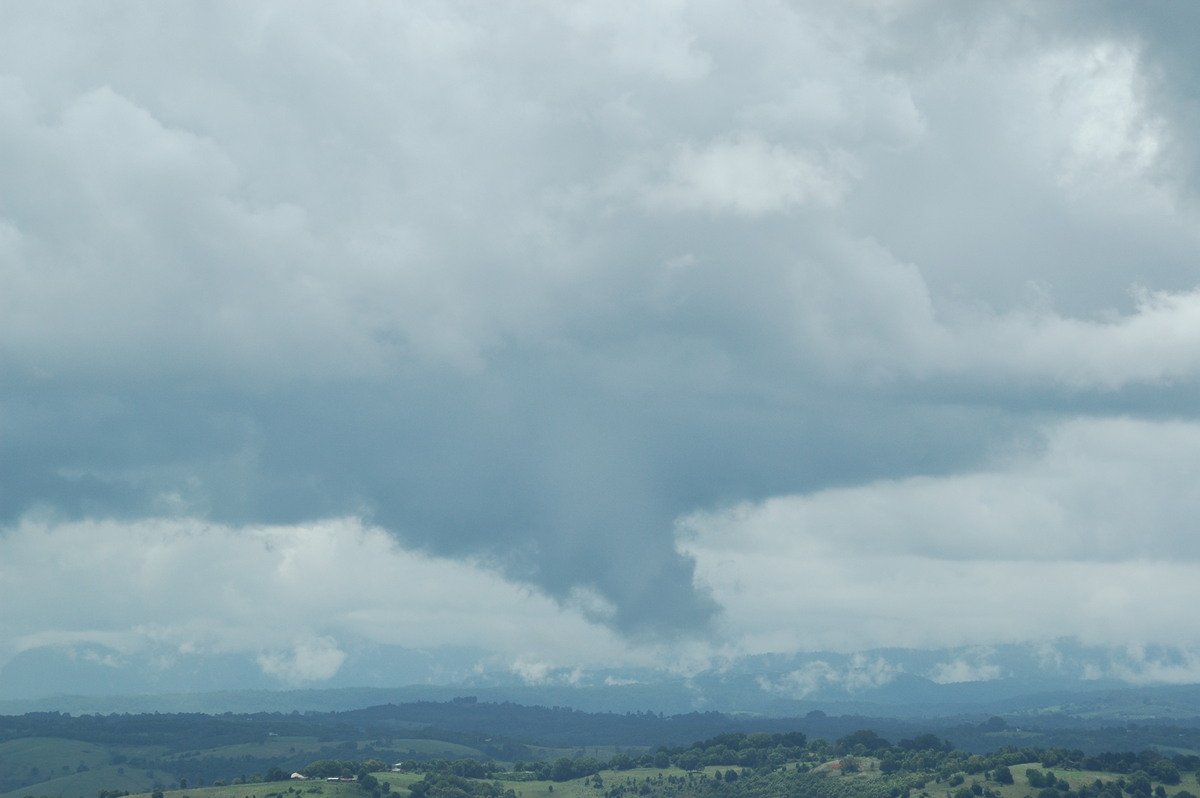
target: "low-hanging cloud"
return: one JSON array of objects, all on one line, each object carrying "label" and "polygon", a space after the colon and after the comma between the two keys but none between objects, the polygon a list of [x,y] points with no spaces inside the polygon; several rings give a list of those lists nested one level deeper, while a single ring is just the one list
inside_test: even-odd
[{"label": "low-hanging cloud", "polygon": [[[723,608],[726,632],[743,653],[798,649],[856,651],[875,645],[930,647],[1076,638],[1090,645],[1117,646],[1168,641],[1195,647],[1187,617],[1200,567],[1200,550],[1192,544],[1191,521],[1197,510],[1193,475],[1200,452],[1200,429],[1195,424],[1080,420],[1048,430],[1045,448],[1008,458],[989,471],[857,486],[695,515],[680,525],[677,545],[697,562],[697,578]],[[936,681],[958,681],[967,673],[995,675],[986,661],[945,662],[932,676]]]},{"label": "low-hanging cloud", "polygon": [[796,699],[804,699],[824,689],[840,690],[853,694],[880,687],[892,682],[902,670],[881,657],[868,657],[858,653],[840,668],[822,660],[813,661],[776,679],[761,677],[758,682],[764,691],[782,693]]},{"label": "low-hanging cloud", "polygon": [[[48,645],[100,645],[112,652],[106,656],[135,656],[147,650],[168,654],[242,654],[257,661],[264,673],[292,685],[323,681],[335,675],[347,657],[342,641],[417,647],[479,647],[496,655],[492,667],[518,669],[532,655],[558,668],[585,657],[593,665],[639,661],[613,633],[524,586],[509,582],[486,564],[448,560],[401,549],[387,533],[349,517],[290,527],[231,528],[195,520],[150,519],[133,523],[27,521],[0,536],[0,598],[6,606],[25,606],[23,613],[8,613],[0,624],[0,663],[21,652]],[[21,598],[39,593],[48,574],[60,588],[34,604]]]}]

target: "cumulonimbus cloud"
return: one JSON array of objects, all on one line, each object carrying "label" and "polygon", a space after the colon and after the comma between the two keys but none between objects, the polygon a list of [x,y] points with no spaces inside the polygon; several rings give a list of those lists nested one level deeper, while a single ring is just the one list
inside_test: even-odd
[{"label": "cumulonimbus cloud", "polygon": [[[151,553],[187,582],[182,553],[207,574],[220,553],[203,539],[260,552],[266,529],[311,529],[335,517],[337,534],[389,560],[373,529],[428,555],[446,584],[491,584],[514,619],[526,617],[512,585],[532,585],[537,616],[583,618],[586,628],[675,641],[744,617],[748,651],[802,645],[786,612],[750,581],[774,584],[799,604],[830,600],[856,620],[815,635],[834,644],[1022,634],[1031,599],[1006,587],[1023,568],[1064,592],[1044,631],[1100,617],[1135,612],[1130,583],[1159,594],[1190,574],[1192,547],[1161,508],[1192,509],[1191,495],[1155,463],[1192,451],[1190,387],[1200,375],[1200,303],[1197,287],[1190,54],[1170,52],[1157,7],[1120,19],[1063,9],[964,8],[948,4],[773,5],[745,15],[716,5],[664,2],[627,10],[601,2],[538,10],[416,1],[402,4],[215,4],[111,13],[105,4],[53,14],[53,2],[10,8],[0,45],[0,480],[0,519],[28,571],[62,569],[26,541],[41,510],[66,520],[35,533],[117,566],[77,525],[101,524],[113,539],[142,541],[142,590],[159,589]],[[308,605],[324,622],[271,638],[263,664],[290,679],[335,667],[332,627],[372,613]],[[124,612],[154,628],[205,627],[203,608],[164,600],[161,615],[107,593],[87,634],[125,636]],[[927,624],[939,591],[966,590],[983,621]],[[11,633],[24,646],[76,633],[49,617]],[[1050,453],[996,466],[997,455],[1045,433]],[[728,532],[675,541],[672,522],[691,515]],[[917,577],[860,581],[885,556]],[[781,507],[807,520],[796,537],[768,523]],[[1126,436],[1122,457],[1070,456]],[[1110,495],[1106,461],[1119,477],[1149,490]],[[224,581],[233,614],[256,589]],[[809,573],[810,560],[829,566],[798,589],[785,572]],[[1164,522],[1146,543],[1131,544],[1147,516]],[[884,598],[880,584],[909,597],[922,616]],[[269,619],[213,620],[244,631]],[[752,523],[720,514],[743,501]],[[1147,423],[1173,407],[1179,425]],[[434,640],[445,626],[417,615]],[[843,570],[849,591],[823,578]]]}]

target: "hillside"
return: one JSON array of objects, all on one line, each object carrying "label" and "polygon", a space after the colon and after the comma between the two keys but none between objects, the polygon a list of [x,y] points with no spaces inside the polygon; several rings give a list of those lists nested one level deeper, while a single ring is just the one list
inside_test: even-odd
[{"label": "hillside", "polygon": [[[1047,727],[1016,725],[1021,719],[917,723],[895,719],[813,714],[795,719],[732,717],[715,712],[680,715],[589,713],[568,709],[495,704],[462,697],[448,703],[418,702],[337,713],[179,714],[70,716],[58,712],[0,717],[0,798],[112,798],[125,793],[179,792],[175,798],[267,798],[301,798],[293,783],[280,787],[294,771],[332,769],[333,774],[363,776],[402,762],[405,772],[379,777],[399,793],[429,775],[518,783],[513,798],[534,798],[555,783],[599,777],[606,798],[664,790],[695,795],[741,797],[743,788],[730,786],[742,778],[758,779],[764,790],[815,790],[808,778],[782,785],[780,773],[846,772],[846,758],[901,792],[911,787],[884,778],[903,772],[937,784],[951,778],[956,768],[973,777],[1000,767],[1034,762],[1071,773],[1108,773],[1101,781],[1115,781],[1156,767],[1184,774],[1195,788],[1200,759],[1200,727],[1157,724],[1072,727],[1063,716]],[[1154,784],[1170,796],[1184,788],[1162,777]],[[627,770],[652,768],[637,785],[629,785]],[[1070,790],[1055,782],[1060,793],[1079,792],[1071,777],[1063,776]],[[241,787],[235,796],[200,791]],[[418,789],[415,798],[439,798],[431,784],[429,797]],[[318,784],[307,784],[303,793],[313,794]],[[711,769],[721,768],[720,784]]]}]

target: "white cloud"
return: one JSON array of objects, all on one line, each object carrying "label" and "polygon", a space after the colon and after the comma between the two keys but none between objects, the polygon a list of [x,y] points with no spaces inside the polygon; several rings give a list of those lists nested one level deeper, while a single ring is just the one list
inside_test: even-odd
[{"label": "white cloud", "polygon": [[848,189],[854,175],[853,161],[847,153],[837,152],[825,155],[809,151],[793,151],[764,141],[754,135],[743,134],[721,139],[703,147],[685,144],[671,162],[666,184],[648,189],[646,200],[653,207],[690,210],[729,211],[750,217],[787,210],[793,206],[835,206]]},{"label": "white cloud", "polygon": [[[483,564],[442,559],[400,548],[389,534],[350,518],[288,527],[234,528],[188,519],[155,519],[127,523],[115,521],[56,522],[27,520],[0,533],[0,604],[28,607],[26,612],[6,614],[0,622],[3,658],[42,645],[98,643],[127,654],[163,644],[186,653],[245,653],[256,658],[264,672],[292,685],[333,677],[347,658],[338,637],[420,648],[451,646],[483,647],[516,662],[516,671],[530,672],[524,664],[532,651],[550,668],[583,661],[598,664],[639,659],[612,632],[526,587],[508,581]],[[47,599],[33,604],[23,600],[32,590]],[[122,589],[109,589],[115,579]]]},{"label": "white cloud", "polygon": [[937,303],[920,268],[900,261],[877,241],[844,241],[830,247],[835,267],[815,259],[796,264],[784,289],[794,311],[788,332],[797,356],[816,365],[824,378],[840,383],[876,385],[898,379],[952,378],[1003,385],[1044,386],[1075,391],[1112,391],[1133,385],[1163,385],[1200,379],[1200,290],[1154,291],[1135,286],[1127,290],[1134,306],[1127,312],[1110,311],[1085,320],[1057,312],[1042,292],[1036,292],[1026,305],[1001,313],[957,303]]},{"label": "white cloud", "polygon": [[821,660],[815,660],[776,679],[761,677],[758,684],[767,692],[779,692],[796,699],[803,699],[824,689],[842,690],[852,694],[884,686],[892,681],[903,670],[880,657],[871,658],[857,653],[841,669]]},{"label": "white cloud", "polygon": [[[1111,320],[1085,321],[1045,313],[1015,314],[983,322],[976,330],[966,329],[968,344],[958,351],[959,365],[985,372],[1010,375],[1026,381],[1057,383],[1078,389],[1101,388],[1109,391],[1131,384],[1151,384],[1194,379],[1200,376],[1200,356],[1196,355],[1200,337],[1200,291],[1175,292],[1135,290],[1135,311]],[[975,360],[974,366],[965,364],[968,359]]]},{"label": "white cloud", "polygon": [[[1200,552],[1191,529],[1199,499],[1192,476],[1200,465],[1200,426],[1188,423],[1078,420],[1049,429],[1046,448],[998,463],[993,470],[935,478],[921,477],[775,499],[684,519],[677,533],[679,550],[696,559],[696,579],[723,607],[722,629],[742,652],[832,649],[850,651],[876,646],[947,646],[1076,637],[1090,644],[1124,644],[1129,641],[1200,643],[1185,633],[1189,609],[1200,596]],[[934,676],[945,681],[971,671],[988,674],[985,663],[949,663]]]},{"label": "white cloud", "polygon": [[1004,675],[1003,669],[998,665],[966,660],[962,658],[947,662],[939,663],[932,668],[928,677],[933,681],[940,684],[993,680],[1000,678]]},{"label": "white cloud", "polygon": [[327,680],[335,675],[347,657],[332,637],[324,636],[298,641],[289,651],[273,651],[260,653],[256,659],[263,671],[267,674],[278,678],[289,685],[296,685]]},{"label": "white cloud", "polygon": [[1165,121],[1149,112],[1144,101],[1146,77],[1142,74],[1139,52],[1130,44],[1114,41],[1101,41],[1041,55],[1031,70],[1042,112],[1060,134],[1059,178],[1065,185],[1094,190],[1096,178],[1143,178],[1155,165],[1162,151]]},{"label": "white cloud", "polygon": [[1102,666],[1093,674],[1093,678],[1116,678],[1135,684],[1195,684],[1200,681],[1200,652],[1175,649],[1168,655],[1149,652],[1144,645],[1126,645],[1123,650],[1112,657],[1107,667]]}]

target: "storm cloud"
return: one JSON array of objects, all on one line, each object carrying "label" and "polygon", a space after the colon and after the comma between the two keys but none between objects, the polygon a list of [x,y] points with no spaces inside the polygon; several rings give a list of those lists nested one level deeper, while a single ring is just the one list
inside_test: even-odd
[{"label": "storm cloud", "polygon": [[[0,3],[0,569],[7,604],[37,575],[62,601],[0,624],[0,658],[52,643],[94,641],[131,651],[147,639],[247,652],[283,683],[319,682],[341,667],[343,635],[428,647],[479,643],[518,663],[663,662],[702,651],[729,653],[1007,642],[1078,634],[1090,643],[1161,642],[1179,626],[1141,622],[1149,607],[1194,605],[1196,553],[1186,522],[1194,516],[1200,362],[1195,57],[1178,33],[1199,21],[1192,6],[911,2],[719,4],[666,1],[650,3]],[[277,571],[312,534],[352,561],[436,574],[464,596],[497,595],[492,625],[586,630],[550,638],[485,635],[471,602],[354,579],[329,590],[335,601],[278,617],[298,638],[257,637],[243,608],[261,605],[250,570]],[[201,604],[96,599],[93,617],[71,614],[84,593],[106,593],[56,558],[67,550],[110,564],[141,563],[122,595],[160,596],[146,552],[163,552],[166,572],[220,585],[229,609],[209,617]],[[1004,602],[936,597],[993,593],[1033,575],[1039,588]],[[360,625],[348,619],[399,604],[417,613]]]}]

